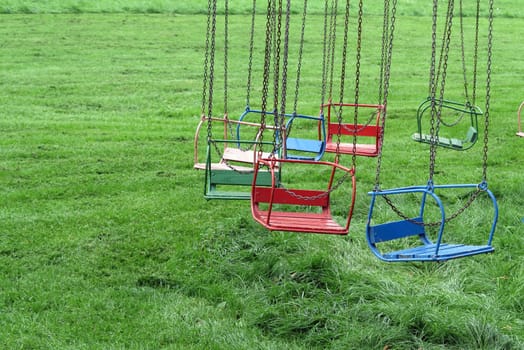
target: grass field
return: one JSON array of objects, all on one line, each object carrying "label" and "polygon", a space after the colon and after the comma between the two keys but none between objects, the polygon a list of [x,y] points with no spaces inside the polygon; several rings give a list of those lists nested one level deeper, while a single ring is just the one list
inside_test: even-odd
[{"label": "grass field", "polygon": [[[0,0],[0,38],[0,251],[0,347],[7,349],[450,349],[524,349],[524,179],[522,161],[524,139],[516,137],[516,111],[521,101],[524,71],[520,41],[524,34],[524,13],[517,0],[497,2],[495,18],[488,181],[499,202],[500,215],[494,243],[496,253],[437,264],[410,263],[388,264],[375,259],[366,245],[365,230],[369,200],[367,193],[374,185],[376,160],[358,159],[357,202],[349,236],[339,237],[268,232],[252,220],[248,201],[204,201],[203,174],[193,169],[193,135],[200,116],[205,28],[205,1],[184,2],[160,1],[52,1],[30,2]],[[428,148],[411,141],[417,105],[426,97],[431,2],[399,1],[388,119],[381,176],[383,188],[426,183],[428,171]],[[438,151],[436,179],[439,183],[474,183],[481,178],[482,145],[465,152]],[[245,99],[245,31],[250,16],[233,15],[231,58],[230,110],[241,112]],[[484,239],[485,203],[481,201],[461,216],[451,232],[464,239]],[[305,108],[317,108],[319,100],[313,87],[318,76],[314,62],[304,65]],[[309,33],[313,37],[321,29],[322,17],[313,14]],[[366,23],[377,24],[380,8],[369,5]],[[231,5],[234,13],[248,13],[250,1],[244,0]],[[381,48],[368,41],[363,52],[371,54]],[[453,93],[452,81],[460,82],[460,73],[448,77],[449,91]]]}]

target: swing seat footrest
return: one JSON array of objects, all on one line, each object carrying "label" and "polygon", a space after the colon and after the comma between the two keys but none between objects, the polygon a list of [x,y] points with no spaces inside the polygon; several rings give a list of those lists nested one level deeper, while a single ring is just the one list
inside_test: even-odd
[{"label": "swing seat footrest", "polygon": [[442,261],[474,255],[481,254],[490,253],[494,251],[494,248],[490,245],[484,245],[478,246],[458,244],[441,244],[436,252],[437,246],[436,244],[428,244],[417,247],[391,252],[383,254],[384,259],[390,261]]},{"label": "swing seat footrest", "polygon": [[223,191],[211,190],[204,195],[204,198],[208,200],[212,199],[227,200],[249,200],[251,195],[249,192],[243,192]]},{"label": "swing seat footrest", "polygon": [[342,235],[346,235],[349,230],[339,224],[329,215],[318,213],[296,213],[272,211],[269,222],[267,221],[268,212],[264,210],[255,210],[255,219],[268,229],[272,231],[286,231],[293,232],[314,233]]}]

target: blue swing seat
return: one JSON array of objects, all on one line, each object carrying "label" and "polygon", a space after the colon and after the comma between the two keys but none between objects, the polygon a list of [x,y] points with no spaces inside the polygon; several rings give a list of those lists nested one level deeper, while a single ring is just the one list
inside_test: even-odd
[{"label": "blue swing seat", "polygon": [[[493,220],[487,243],[483,245],[451,244],[444,242],[443,237],[446,220],[443,204],[439,197],[435,194],[434,189],[457,188],[478,188],[479,184],[458,184],[460,185],[418,186],[368,192],[372,197],[366,232],[368,245],[374,254],[380,259],[387,262],[416,261],[442,261],[480,254],[490,253],[495,250],[492,244],[493,237],[498,217],[498,208],[496,200],[492,192],[486,188],[481,188],[491,198],[494,209]],[[373,212],[377,197],[402,194],[421,193],[422,199],[419,216],[396,221],[377,224],[372,224]],[[440,210],[441,218],[436,242],[431,241],[426,233],[423,217],[424,209],[427,196],[431,196],[436,202]],[[419,246],[390,251],[385,251],[380,247],[380,243],[418,236],[421,243]]]},{"label": "blue swing seat", "polygon": [[[281,155],[282,159],[309,160],[317,161],[321,159],[325,151],[325,140],[324,115],[313,116],[302,114],[292,113],[288,113],[283,116],[287,119],[286,125],[285,146]],[[302,121],[308,121],[306,120],[312,121],[316,124],[318,124],[318,135],[313,138],[288,137],[290,131],[294,123],[297,124]],[[253,115],[259,120],[262,113],[275,117],[275,111],[268,111],[264,112],[261,110],[252,109],[248,106],[239,118],[240,122],[245,121]],[[240,130],[240,125],[237,128],[237,139],[241,141]]]}]

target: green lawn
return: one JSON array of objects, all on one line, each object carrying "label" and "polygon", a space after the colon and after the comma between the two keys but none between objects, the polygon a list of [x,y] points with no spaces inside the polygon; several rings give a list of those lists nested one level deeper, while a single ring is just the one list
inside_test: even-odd
[{"label": "green lawn", "polygon": [[[206,21],[205,2],[125,2],[43,1],[28,5],[20,1],[1,1],[0,93],[0,347],[7,349],[327,349],[522,349],[524,345],[524,179],[522,161],[524,139],[516,137],[516,110],[524,98],[522,92],[524,69],[520,57],[524,13],[516,0],[496,3],[488,167],[488,184],[498,198],[500,216],[494,242],[496,253],[441,263],[382,263],[366,248],[365,231],[370,192],[375,182],[376,159],[357,159],[357,201],[349,236],[341,237],[268,232],[253,221],[247,201],[207,201],[203,200],[204,174],[193,169],[193,136],[201,112],[203,57]],[[427,95],[431,4],[422,7],[415,1],[399,1],[387,129],[380,177],[384,188],[426,183],[428,172],[428,148],[409,139],[416,127],[415,109]],[[464,153],[439,150],[435,176],[438,183],[474,183],[481,178],[482,144]],[[230,114],[241,114],[245,101],[246,31],[250,16],[232,15]],[[463,238],[482,239],[487,203],[480,201],[458,218],[449,231]],[[303,109],[318,109],[318,41],[312,39],[308,51],[314,59],[303,67]],[[460,91],[461,74],[448,76],[449,92]],[[311,39],[320,32],[322,16],[312,15]],[[374,79],[364,81],[363,97],[374,98]],[[371,39],[365,42],[364,52],[371,55],[381,50]],[[240,1],[233,12],[247,13],[250,1]],[[377,15],[366,17],[366,24],[381,24]],[[370,13],[379,14],[381,9],[370,6]],[[479,92],[479,105],[485,100]]]}]

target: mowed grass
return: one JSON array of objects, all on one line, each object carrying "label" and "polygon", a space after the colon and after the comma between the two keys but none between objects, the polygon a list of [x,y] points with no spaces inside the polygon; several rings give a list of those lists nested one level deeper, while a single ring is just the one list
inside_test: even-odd
[{"label": "mowed grass", "polygon": [[[522,160],[523,139],[514,136],[524,70],[517,57],[522,18],[504,15],[496,18],[488,180],[500,203],[500,219],[494,243],[497,253],[438,264],[385,264],[374,258],[366,246],[364,234],[369,199],[366,193],[374,187],[376,160],[358,159],[358,198],[349,237],[337,237],[267,232],[252,221],[248,202],[203,200],[203,174],[192,169],[193,135],[200,113],[206,16],[177,14],[162,10],[145,13],[63,14],[61,10],[2,15],[0,77],[0,220],[0,345],[4,348],[39,349],[514,349],[523,348],[524,330],[523,190]],[[430,19],[426,11],[418,16],[399,16],[393,64],[388,124],[381,177],[384,188],[425,183],[428,171],[428,149],[409,140],[415,128],[415,110],[427,92],[428,34]],[[438,151],[437,178],[439,182],[475,182],[481,178],[481,145],[465,153]],[[245,98],[246,34],[238,29],[233,34],[232,72],[231,108],[241,111]],[[488,208],[481,201],[460,217],[449,234],[479,240],[487,234],[478,229]],[[315,108],[318,104],[314,89],[306,89],[304,107]],[[305,64],[303,81],[315,81],[316,66]],[[235,16],[231,19],[239,29],[249,25],[249,16]],[[498,11],[518,17],[519,9],[510,2]],[[319,29],[323,20],[312,17]],[[373,52],[373,44],[367,44],[366,52]]]}]

